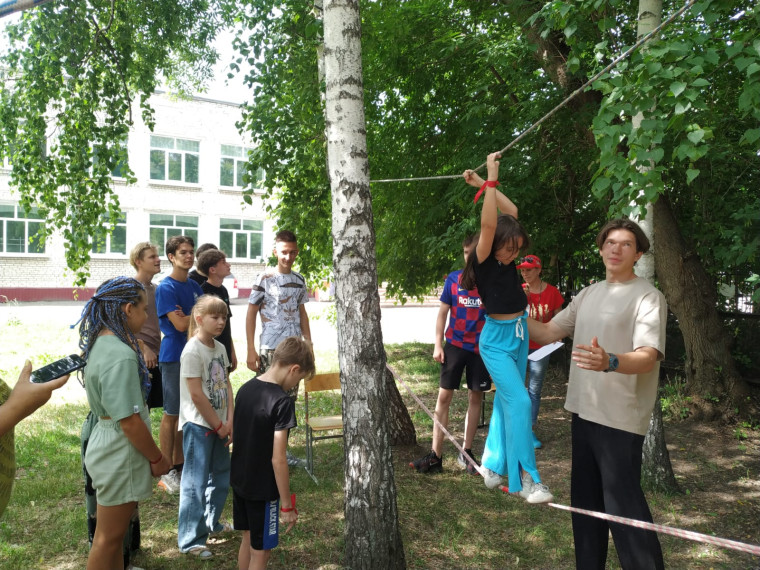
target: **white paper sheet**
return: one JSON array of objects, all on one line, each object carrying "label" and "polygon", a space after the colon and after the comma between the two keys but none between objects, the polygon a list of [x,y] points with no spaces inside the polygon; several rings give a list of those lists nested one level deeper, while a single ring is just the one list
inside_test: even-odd
[{"label": "white paper sheet", "polygon": [[537,361],[545,357],[558,349],[563,346],[564,343],[560,341],[556,341],[556,342],[543,346],[532,353],[528,355],[528,359],[533,361]]}]

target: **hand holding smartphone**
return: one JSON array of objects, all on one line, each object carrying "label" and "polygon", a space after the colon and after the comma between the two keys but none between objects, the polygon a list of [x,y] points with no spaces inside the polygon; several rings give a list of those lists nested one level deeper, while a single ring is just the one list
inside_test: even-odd
[{"label": "hand holding smartphone", "polygon": [[30,377],[30,382],[37,383],[45,383],[85,367],[86,361],[76,354],[73,354],[33,371]]}]

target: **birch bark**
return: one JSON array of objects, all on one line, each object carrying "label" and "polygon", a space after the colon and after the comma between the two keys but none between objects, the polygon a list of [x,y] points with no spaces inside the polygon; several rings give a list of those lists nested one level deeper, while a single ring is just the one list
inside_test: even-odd
[{"label": "birch bark", "polygon": [[361,56],[361,24],[358,0],[324,0],[324,37],[328,173],[332,194],[332,232],[340,367],[343,379],[342,389],[345,443],[345,567],[354,569],[371,568],[405,568],[405,561],[399,526],[390,440],[387,385],[385,381],[385,357],[381,330],[374,233],[365,124]]}]

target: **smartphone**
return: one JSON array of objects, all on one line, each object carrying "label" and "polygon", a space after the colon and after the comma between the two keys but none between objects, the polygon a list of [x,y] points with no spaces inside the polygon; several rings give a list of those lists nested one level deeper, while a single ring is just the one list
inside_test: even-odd
[{"label": "smartphone", "polygon": [[30,381],[34,383],[45,383],[85,367],[86,361],[77,355],[73,354],[31,372]]}]

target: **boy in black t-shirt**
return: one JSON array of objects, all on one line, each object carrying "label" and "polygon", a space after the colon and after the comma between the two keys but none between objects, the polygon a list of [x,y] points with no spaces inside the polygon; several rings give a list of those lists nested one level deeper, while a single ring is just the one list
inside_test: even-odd
[{"label": "boy in black t-shirt", "polygon": [[216,339],[225,346],[230,366],[228,372],[232,373],[237,367],[237,359],[231,332],[231,318],[232,314],[230,304],[229,293],[223,284],[224,278],[231,274],[231,267],[227,261],[225,253],[217,249],[208,249],[199,256],[197,262],[198,271],[207,276],[207,280],[201,284],[201,288],[204,293],[214,295],[225,301],[228,311],[228,317],[223,331]]},{"label": "boy in black t-shirt", "polygon": [[288,465],[286,457],[288,430],[296,426],[294,401],[285,393],[302,379],[312,377],[315,371],[314,358],[310,342],[290,336],[280,343],[274,353],[272,365],[265,373],[246,382],[239,390],[236,397],[233,425],[235,441],[232,454],[230,483],[233,489],[233,507],[234,529],[244,531],[239,551],[238,568],[260,568],[266,566],[273,548],[278,545],[278,508],[287,532],[296,524],[298,514],[290,494]]}]

